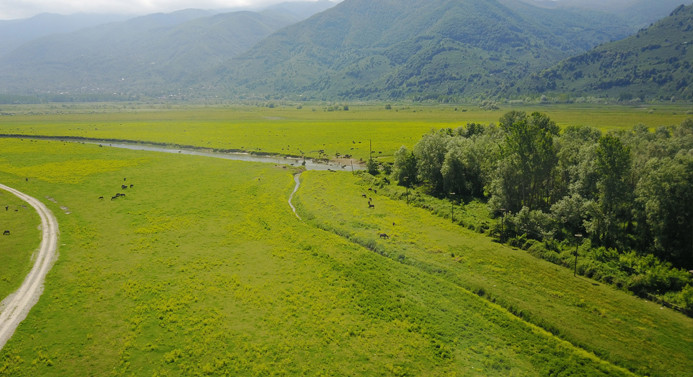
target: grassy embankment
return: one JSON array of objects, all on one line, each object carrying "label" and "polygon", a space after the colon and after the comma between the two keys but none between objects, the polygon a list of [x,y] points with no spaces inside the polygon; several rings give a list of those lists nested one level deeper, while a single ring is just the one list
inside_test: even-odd
[{"label": "grassy embankment", "polygon": [[[516,317],[499,306],[473,294],[452,275],[386,257],[296,219],[285,201],[294,186],[290,171],[275,166],[184,156],[119,150],[67,143],[0,140],[3,162],[0,166],[0,181],[38,198],[52,197],[56,201],[46,203],[57,216],[61,226],[60,257],[49,274],[43,296],[0,354],[0,375],[268,375],[272,374],[351,375],[546,375],[551,374],[624,375],[628,373]],[[387,229],[373,219],[390,222],[390,214],[381,212],[389,205],[376,198],[377,210],[366,215],[354,207],[344,220],[374,232],[381,229],[391,233],[394,241],[411,234],[413,244],[400,252],[407,261],[418,253],[448,269],[455,259],[433,249],[413,250],[417,243],[431,241],[430,249],[465,241],[433,217],[401,207],[396,213],[397,231]],[[347,173],[326,186],[318,173],[309,173],[299,198],[315,217],[333,209],[340,219],[346,207],[340,204],[315,209],[323,200],[331,201],[337,188],[344,186],[346,200],[360,191]],[[492,252],[500,247],[480,237],[477,242],[487,251],[456,264],[488,266],[487,271],[515,268]],[[674,328],[682,322],[678,314],[663,310],[656,320],[658,328]],[[469,266],[476,283],[494,295],[501,279],[489,280]],[[691,359],[679,361],[677,351],[652,364],[671,363],[672,371],[688,368]],[[655,345],[669,340],[667,331],[642,329]],[[525,266],[526,280],[538,285],[544,278]],[[625,324],[638,323],[627,307],[618,312]],[[567,297],[575,292],[558,285],[552,295]],[[109,196],[122,191],[128,196],[111,201]],[[579,311],[587,313],[592,302],[588,299]],[[424,235],[421,226],[436,227]],[[123,183],[135,185],[124,191],[119,187]],[[600,292],[616,300],[606,287]],[[328,197],[314,190],[325,187]]]},{"label": "grassy embankment", "polygon": [[690,106],[678,105],[663,105],[635,107],[587,105],[543,105],[507,107],[492,111],[482,110],[475,106],[393,106],[391,110],[385,110],[383,105],[351,105],[348,111],[326,111],[324,106],[284,107],[181,107],[177,108],[159,107],[104,105],[100,108],[94,105],[2,106],[2,113],[16,114],[1,116],[0,133],[26,134],[117,139],[130,139],[222,149],[231,149],[282,154],[317,157],[322,149],[330,159],[337,153],[368,159],[370,139],[376,156],[388,159],[402,144],[410,148],[431,128],[456,127],[472,122],[487,124],[498,120],[505,112],[515,109],[529,112],[538,111],[546,113],[561,126],[574,125],[587,125],[605,130],[628,129],[639,123],[652,127],[679,124],[690,115]]},{"label": "grassy embankment", "polygon": [[[4,190],[0,190],[0,301],[19,287],[25,276],[30,271],[32,264],[31,255],[38,249],[41,233],[38,228],[40,224],[39,216],[32,207],[14,195]],[[2,235],[5,230],[10,230],[10,235]],[[0,155],[0,171],[4,162]]]},{"label": "grassy embankment", "polygon": [[[394,261],[464,290],[475,292],[494,301],[532,323],[537,324],[562,338],[593,352],[608,360],[642,374],[678,376],[688,374],[693,368],[693,319],[582,277],[574,277],[572,271],[535,258],[525,252],[492,242],[490,238],[455,225],[448,220],[432,216],[428,211],[407,206],[405,201],[394,201],[368,190],[368,186],[347,174],[307,172],[302,175],[303,185],[297,197],[299,213],[311,223],[340,235],[358,244],[366,246]],[[361,197],[364,193],[371,198],[375,208],[368,208],[368,199]],[[381,233],[387,234],[390,238],[380,238]],[[467,216],[458,212],[457,218]]]}]

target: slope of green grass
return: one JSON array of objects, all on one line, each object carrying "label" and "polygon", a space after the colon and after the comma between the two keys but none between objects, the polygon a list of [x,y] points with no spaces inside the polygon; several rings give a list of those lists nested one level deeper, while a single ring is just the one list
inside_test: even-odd
[{"label": "slope of green grass", "polygon": [[[629,375],[625,371],[512,315],[504,309],[477,296],[443,273],[390,259],[296,219],[285,200],[294,187],[290,170],[279,167],[197,157],[119,150],[67,143],[0,140],[4,161],[0,168],[0,181],[36,197],[52,197],[55,201],[46,203],[57,215],[61,231],[59,258],[48,276],[43,296],[0,354],[0,375],[16,376],[89,375],[448,375],[519,376],[538,375]],[[444,227],[428,235],[418,234],[419,226],[410,222],[411,214],[403,208],[398,218],[415,243],[451,231]],[[306,207],[310,200],[323,200],[322,194],[310,197],[320,187],[319,175],[309,173],[300,197]],[[349,195],[359,190],[347,174],[335,180]],[[348,220],[381,227],[355,209]],[[661,318],[661,327],[679,319],[665,311]],[[73,175],[74,160],[92,167]],[[341,216],[342,205],[320,209]],[[28,183],[17,171],[35,173]],[[115,192],[126,192],[126,197],[109,200]],[[373,212],[377,219],[387,219],[381,212]],[[337,186],[324,187],[333,195]],[[121,184],[133,184],[133,188],[121,189]]]},{"label": "slope of green grass", "polygon": [[352,155],[356,158],[368,159],[370,139],[376,156],[390,156],[403,145],[411,148],[422,136],[433,128],[455,128],[471,122],[484,123],[496,123],[503,114],[512,109],[544,112],[560,126],[585,125],[605,130],[630,128],[639,123],[652,127],[678,124],[691,115],[686,113],[691,107],[679,106],[636,107],[585,105],[556,105],[504,107],[493,111],[484,111],[473,105],[461,106],[416,106],[394,105],[391,110],[385,110],[383,105],[350,105],[348,111],[326,111],[327,106],[281,107],[272,108],[247,106],[218,107],[146,108],[142,107],[122,108],[67,105],[65,107],[47,106],[3,106],[0,112],[12,113],[17,115],[1,117],[0,133],[7,134],[70,136],[97,138],[130,139],[223,149],[233,149],[294,155],[319,156],[322,149],[329,158],[334,158],[336,153]]},{"label": "slope of green grass", "polygon": [[[38,248],[40,242],[41,234],[38,228],[40,221],[39,217],[35,210],[26,203],[7,191],[0,190],[0,234],[6,230],[10,230],[10,235],[0,235],[0,301],[19,287],[25,276],[30,270],[32,265],[31,256]],[[2,164],[2,157],[0,157],[0,164]]]},{"label": "slope of green grass", "polygon": [[[561,338],[595,353],[604,359],[643,375],[679,376],[688,374],[693,368],[693,319],[582,277],[574,277],[571,271],[535,258],[522,251],[494,243],[488,237],[454,225],[448,220],[437,218],[424,210],[407,206],[405,201],[394,201],[368,190],[368,186],[350,174],[310,172],[302,174],[302,186],[297,195],[298,212],[311,223],[371,249],[389,259],[462,289],[475,292],[497,303],[531,323],[539,325]],[[370,208],[362,193],[371,198],[375,208]],[[390,238],[380,238],[381,233],[387,234]]]}]

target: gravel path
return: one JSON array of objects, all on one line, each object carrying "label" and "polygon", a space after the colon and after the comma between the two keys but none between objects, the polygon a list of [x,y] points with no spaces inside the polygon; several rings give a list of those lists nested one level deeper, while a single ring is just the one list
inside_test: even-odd
[{"label": "gravel path", "polygon": [[10,192],[32,206],[38,213],[41,219],[42,238],[34,265],[18,290],[11,294],[0,303],[0,346],[1,350],[11,337],[19,324],[28,314],[30,310],[38,300],[43,290],[43,283],[48,272],[57,258],[58,224],[56,219],[50,210],[42,203],[36,199],[7,186],[0,184],[0,189]]}]

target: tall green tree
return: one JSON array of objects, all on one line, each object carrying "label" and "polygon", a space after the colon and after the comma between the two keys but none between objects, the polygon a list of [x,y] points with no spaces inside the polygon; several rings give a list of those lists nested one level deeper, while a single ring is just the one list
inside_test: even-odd
[{"label": "tall green tree", "polygon": [[474,147],[475,140],[463,137],[454,137],[448,144],[448,150],[445,156],[441,171],[446,192],[450,193],[454,192],[457,196],[469,199],[483,196],[483,182],[480,162]]},{"label": "tall green tree", "polygon": [[693,154],[682,152],[673,158],[652,158],[646,165],[646,173],[639,181],[636,190],[636,202],[641,210],[638,223],[647,227],[647,233],[652,239],[652,249],[659,258],[672,262],[675,266],[693,270]]},{"label": "tall green tree", "polygon": [[417,182],[417,161],[413,152],[408,150],[406,147],[402,146],[399,150],[395,152],[394,157],[393,178],[397,180],[399,185],[410,187]]},{"label": "tall green tree", "polygon": [[616,136],[610,134],[600,137],[596,153],[596,172],[599,178],[597,183],[598,197],[598,205],[592,207],[592,215],[593,219],[588,226],[588,231],[604,245],[608,247],[618,247],[623,248],[626,244],[626,234],[632,219],[630,208],[631,209],[633,189],[630,179],[631,160],[630,149]]},{"label": "tall green tree", "polygon": [[451,138],[451,131],[446,129],[442,129],[437,131],[432,131],[424,136],[414,147],[414,153],[417,163],[418,178],[427,185],[433,194],[441,195],[445,194],[444,180],[441,171],[447,150],[447,145]]},{"label": "tall green tree", "polygon": [[533,113],[529,117],[525,112],[513,111],[506,114],[501,118],[500,125],[505,132],[505,137],[502,154],[491,189],[495,198],[494,202],[496,206],[501,206],[512,212],[516,212],[525,207],[531,210],[544,210],[549,208],[551,203],[551,190],[554,182],[554,172],[557,161],[557,157],[553,142],[553,138],[559,134],[559,127],[545,115],[537,112]]}]

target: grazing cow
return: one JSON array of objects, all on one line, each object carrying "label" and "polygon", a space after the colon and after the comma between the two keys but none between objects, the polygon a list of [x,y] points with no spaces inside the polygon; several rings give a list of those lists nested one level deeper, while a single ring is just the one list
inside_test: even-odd
[{"label": "grazing cow", "polygon": [[3,233],[3,235],[10,235],[10,231],[9,230],[5,230]]},{"label": "grazing cow", "polygon": [[373,191],[373,189],[372,188],[368,188],[368,191]]},{"label": "grazing cow", "polygon": [[7,212],[9,210],[9,206],[6,205],[5,208]]},{"label": "grazing cow", "polygon": [[127,178],[124,178],[123,181],[126,181]]},{"label": "grazing cow", "polygon": [[99,199],[102,200],[105,198],[102,196],[100,196]]},{"label": "grazing cow", "polygon": [[384,233],[379,233],[379,237],[382,239],[388,239],[390,238],[389,235],[388,235]]},{"label": "grazing cow", "polygon": [[362,194],[363,199],[364,198],[367,198],[367,195],[366,194]]},{"label": "grazing cow", "polygon": [[375,189],[373,189],[373,191],[376,195],[377,194],[377,190]]},{"label": "grazing cow", "polygon": [[126,189],[129,187],[126,185],[121,185],[121,189]]},{"label": "grazing cow", "polygon": [[133,188],[134,186],[134,184],[130,184],[130,186],[128,187]]},{"label": "grazing cow", "polygon": [[369,210],[371,208],[375,208],[375,206],[374,205],[369,203]]},{"label": "grazing cow", "polygon": [[112,201],[118,198],[117,194],[116,196],[111,197],[111,201]]}]

